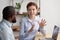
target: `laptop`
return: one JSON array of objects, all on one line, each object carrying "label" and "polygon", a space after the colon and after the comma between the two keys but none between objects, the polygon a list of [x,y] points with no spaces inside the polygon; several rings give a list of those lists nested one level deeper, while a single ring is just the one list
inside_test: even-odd
[{"label": "laptop", "polygon": [[55,25],[53,31],[52,38],[48,38],[40,39],[41,40],[57,40],[59,29],[59,27]]}]

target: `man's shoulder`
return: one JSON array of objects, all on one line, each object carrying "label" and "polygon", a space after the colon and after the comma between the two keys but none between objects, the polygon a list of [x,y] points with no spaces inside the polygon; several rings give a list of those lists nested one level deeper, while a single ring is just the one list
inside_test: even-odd
[{"label": "man's shoulder", "polygon": [[2,21],[0,24],[0,30],[4,29],[4,25],[5,26]]},{"label": "man's shoulder", "polygon": [[5,29],[6,25],[4,21],[1,21],[0,24],[0,30],[5,30],[6,28]]},{"label": "man's shoulder", "polygon": [[3,21],[1,21],[0,24],[0,26],[6,26],[4,24],[6,23]]}]

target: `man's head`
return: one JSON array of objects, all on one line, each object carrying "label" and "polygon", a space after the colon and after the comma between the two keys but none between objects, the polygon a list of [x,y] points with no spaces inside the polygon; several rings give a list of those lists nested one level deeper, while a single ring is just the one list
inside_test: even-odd
[{"label": "man's head", "polygon": [[14,7],[12,6],[8,6],[4,8],[3,11],[3,19],[7,20],[13,23],[17,22],[16,21],[16,12]]}]

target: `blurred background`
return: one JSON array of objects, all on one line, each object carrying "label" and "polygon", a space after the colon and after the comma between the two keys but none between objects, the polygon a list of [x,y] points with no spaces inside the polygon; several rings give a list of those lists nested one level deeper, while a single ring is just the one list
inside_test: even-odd
[{"label": "blurred background", "polygon": [[[19,30],[20,26],[20,21],[22,17],[23,19],[24,15],[27,15],[23,13],[27,13],[26,7],[27,3],[31,1],[36,2],[39,8],[40,17],[44,18],[45,20],[46,18],[47,23],[45,24],[47,24],[44,29],[46,32],[47,33],[52,33],[53,31],[54,25],[58,25],[56,26],[60,27],[60,0],[0,0],[0,22],[2,19],[3,14],[2,16],[2,11],[4,7],[10,5],[15,7],[17,7],[16,2],[17,3],[21,3],[20,4],[21,7],[19,7],[17,11],[17,8],[16,9],[17,13],[18,12],[16,16],[17,20],[17,22],[13,24],[11,25],[13,25],[13,29],[15,29]],[[16,33],[17,35],[19,34],[17,33]]]}]

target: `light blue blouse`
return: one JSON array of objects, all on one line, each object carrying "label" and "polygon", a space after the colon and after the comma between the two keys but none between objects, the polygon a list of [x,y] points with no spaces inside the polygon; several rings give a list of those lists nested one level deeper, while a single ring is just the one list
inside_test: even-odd
[{"label": "light blue blouse", "polygon": [[[35,16],[35,17],[34,21],[31,20],[27,17],[23,18],[20,25],[20,29],[19,36],[19,40],[33,40],[37,31],[40,29],[41,30],[39,26],[39,23],[38,22],[40,21],[40,17],[39,16]],[[34,28],[32,32],[30,33],[27,32],[31,29],[33,23],[35,27]]]}]

